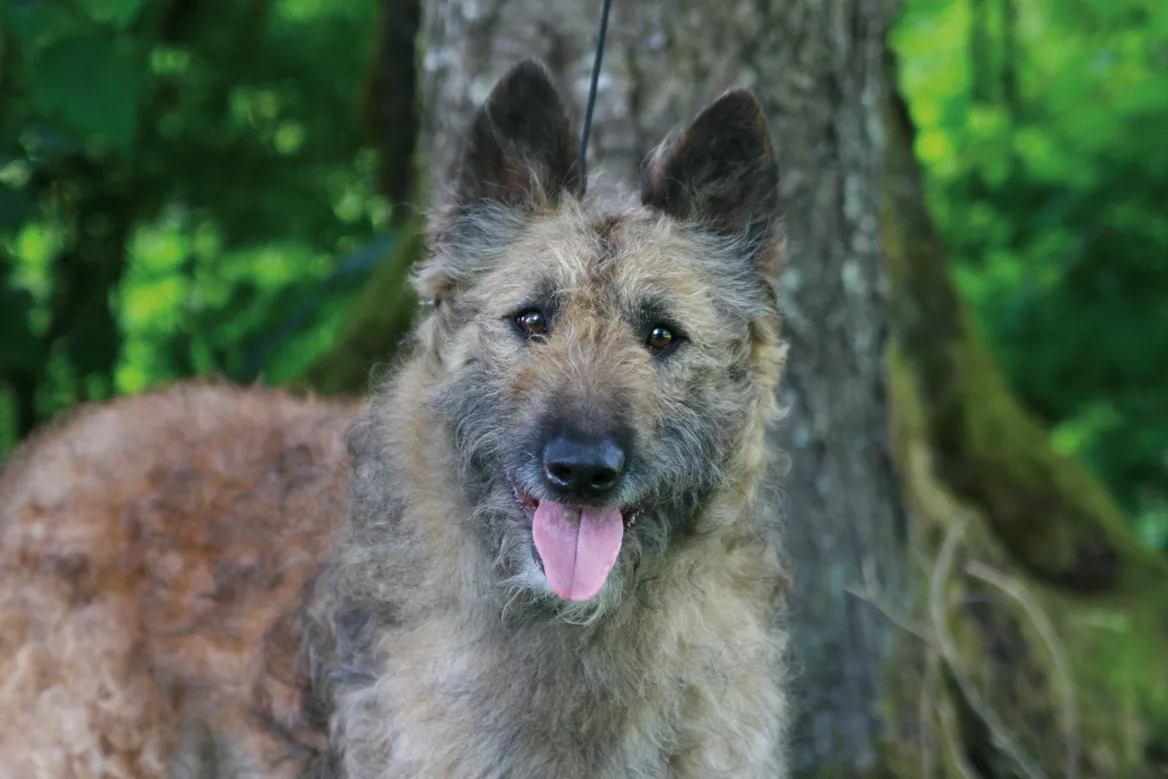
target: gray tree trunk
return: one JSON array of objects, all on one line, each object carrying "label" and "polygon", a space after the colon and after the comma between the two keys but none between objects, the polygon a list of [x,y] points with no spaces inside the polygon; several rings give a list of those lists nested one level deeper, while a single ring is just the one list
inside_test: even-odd
[{"label": "gray tree trunk", "polygon": [[[753,88],[766,108],[778,154],[789,250],[783,302],[791,351],[781,397],[791,410],[779,434],[792,466],[781,478],[787,498],[787,543],[796,581],[793,627],[800,665],[797,683],[801,716],[794,743],[798,773],[860,774],[874,767],[880,730],[880,678],[893,649],[895,629],[847,589],[874,581],[887,592],[899,592],[904,515],[888,442],[888,407],[883,369],[884,314],[880,232],[882,55],[888,3],[873,0],[615,0],[588,159],[593,188],[635,185],[641,159],[666,132],[723,89],[741,83]],[[534,53],[549,65],[583,116],[601,0],[428,0],[423,23],[423,148],[427,151],[432,182],[446,181],[471,113],[503,71],[516,60]]]}]

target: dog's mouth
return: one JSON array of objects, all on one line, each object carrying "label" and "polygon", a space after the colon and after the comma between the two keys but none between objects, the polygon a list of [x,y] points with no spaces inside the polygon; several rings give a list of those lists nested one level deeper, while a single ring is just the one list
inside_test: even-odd
[{"label": "dog's mouth", "polygon": [[619,554],[625,531],[635,523],[637,516],[636,508],[610,508],[565,504],[537,498],[524,490],[512,479],[511,485],[516,501],[531,519],[534,544],[549,585],[555,593],[564,599],[581,602],[591,600],[600,592]]}]

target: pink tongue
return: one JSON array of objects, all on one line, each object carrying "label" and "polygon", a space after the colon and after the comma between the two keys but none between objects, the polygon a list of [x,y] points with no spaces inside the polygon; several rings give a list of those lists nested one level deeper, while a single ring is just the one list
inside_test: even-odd
[{"label": "pink tongue", "polygon": [[562,598],[575,601],[587,601],[598,594],[619,554],[624,530],[620,509],[603,509],[588,507],[569,507],[542,499],[534,514],[533,523],[534,542],[542,560],[546,577],[553,591]]}]

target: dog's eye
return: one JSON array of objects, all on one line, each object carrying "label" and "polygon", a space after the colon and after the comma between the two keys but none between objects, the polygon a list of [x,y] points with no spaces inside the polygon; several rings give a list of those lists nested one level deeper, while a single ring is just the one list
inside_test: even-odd
[{"label": "dog's eye", "polygon": [[656,325],[651,330],[646,341],[646,345],[648,349],[653,356],[660,356],[673,350],[682,339],[669,328],[663,325]]},{"label": "dog's eye", "polygon": [[524,334],[529,335],[537,335],[546,333],[547,329],[547,319],[541,311],[533,309],[529,309],[522,312],[517,315],[515,321]]}]

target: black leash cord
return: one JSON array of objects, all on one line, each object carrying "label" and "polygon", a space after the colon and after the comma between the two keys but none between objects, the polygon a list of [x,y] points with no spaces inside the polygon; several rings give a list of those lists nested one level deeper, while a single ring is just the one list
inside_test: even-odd
[{"label": "black leash cord", "polygon": [[586,186],[587,169],[586,160],[598,83],[606,37],[608,18],[612,0],[604,0],[596,50],[591,78],[590,88],[583,128],[579,157],[582,184]]}]

